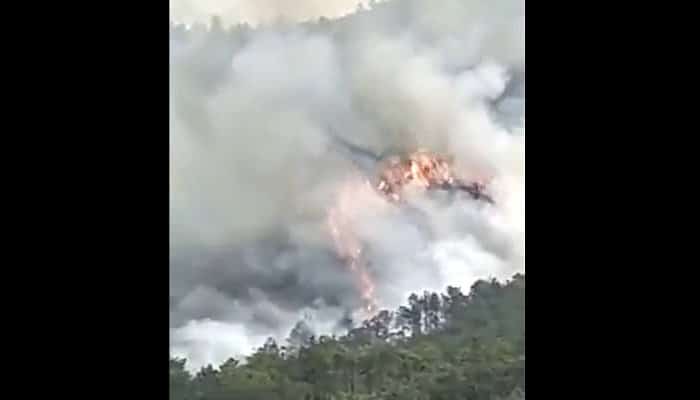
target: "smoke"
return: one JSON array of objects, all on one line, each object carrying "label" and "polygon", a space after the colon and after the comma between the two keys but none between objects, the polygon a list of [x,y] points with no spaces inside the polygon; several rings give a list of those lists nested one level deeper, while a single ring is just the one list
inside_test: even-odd
[{"label": "smoke", "polygon": [[[211,35],[191,33],[189,40],[171,39],[170,196],[171,347],[174,354],[187,356],[193,367],[248,353],[270,336],[283,339],[302,317],[318,332],[332,333],[344,314],[362,305],[353,274],[336,255],[326,227],[326,213],[335,200],[338,187],[359,174],[353,163],[334,147],[329,131],[377,155],[422,147],[452,155],[461,171],[493,177],[490,188],[497,206],[452,199],[441,193],[411,198],[410,207],[395,209],[357,194],[358,213],[353,217],[353,230],[368,247],[369,266],[381,307],[397,307],[411,291],[443,290],[447,284],[467,288],[476,278],[504,278],[524,269],[524,0],[394,0],[322,26],[271,27],[246,32],[245,40],[227,41]],[[231,18],[257,19],[287,13],[293,5],[309,15],[338,10],[348,2],[238,1]],[[225,3],[171,1],[174,18],[228,10],[215,7]]]},{"label": "smoke", "polygon": [[174,20],[188,22],[199,20],[205,20],[212,15],[218,15],[229,23],[246,22],[256,24],[269,22],[281,19],[296,21],[302,21],[316,18],[323,16],[330,18],[340,17],[355,11],[359,3],[367,3],[366,1],[350,0],[299,0],[295,1],[283,0],[170,0],[170,10],[171,16]]}]

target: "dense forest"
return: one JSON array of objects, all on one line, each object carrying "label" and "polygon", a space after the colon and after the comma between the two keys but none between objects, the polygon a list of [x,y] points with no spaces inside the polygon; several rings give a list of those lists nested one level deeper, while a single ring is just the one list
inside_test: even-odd
[{"label": "dense forest", "polygon": [[170,358],[170,400],[177,400],[283,400],[345,400],[350,399],[457,400],[525,399],[525,275],[518,274],[505,283],[496,280],[475,282],[467,295],[456,287],[447,287],[447,293],[425,293],[408,297],[408,304],[395,311],[382,311],[341,337],[314,336],[303,322],[298,323],[284,345],[269,339],[266,344],[244,360],[230,359],[218,367],[206,366],[193,375],[186,369],[186,359]]}]

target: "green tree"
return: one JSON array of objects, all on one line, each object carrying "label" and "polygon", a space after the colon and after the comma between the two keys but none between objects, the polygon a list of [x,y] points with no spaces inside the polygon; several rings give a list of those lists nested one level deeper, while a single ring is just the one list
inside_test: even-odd
[{"label": "green tree", "polygon": [[243,362],[230,358],[217,369],[211,366],[204,367],[193,377],[187,372],[185,360],[176,358],[170,360],[170,400],[390,400],[524,400],[525,386],[524,305],[525,275],[516,275],[506,283],[493,280],[475,282],[466,296],[459,288],[450,287],[442,294],[425,292],[421,295],[411,294],[407,305],[394,312],[382,311],[342,337],[326,336],[315,337],[309,326],[302,320],[291,331],[285,348],[270,339]]},{"label": "green tree", "polygon": [[170,387],[169,385],[170,400],[188,400],[192,399],[191,386],[191,374],[185,369],[186,361],[187,360],[179,358],[170,358],[170,365],[169,369],[170,377]]}]

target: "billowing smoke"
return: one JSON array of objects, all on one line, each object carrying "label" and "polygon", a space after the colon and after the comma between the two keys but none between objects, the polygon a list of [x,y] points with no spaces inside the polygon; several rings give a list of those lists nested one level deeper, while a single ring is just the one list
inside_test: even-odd
[{"label": "billowing smoke", "polygon": [[324,16],[328,18],[334,18],[343,16],[355,11],[360,3],[364,5],[368,1],[348,0],[297,0],[293,1],[287,0],[170,0],[170,17],[178,21],[189,22],[205,19],[212,15],[220,16],[226,21],[235,23],[243,21],[254,24],[263,23],[280,20],[297,21],[303,21]]},{"label": "billowing smoke", "polygon": [[[412,292],[444,289],[447,284],[467,288],[476,278],[504,278],[524,269],[524,0],[394,0],[332,22],[292,26],[288,24],[241,31],[234,38],[222,32],[188,32],[187,39],[171,37],[171,148],[170,231],[171,345],[173,353],[188,357],[192,366],[220,362],[228,356],[246,354],[270,335],[283,340],[297,321],[304,317],[320,333],[344,328],[341,320],[362,305],[356,277],[336,253],[327,227],[327,213],[342,185],[363,175],[329,137],[332,133],[372,153],[380,155],[425,148],[452,156],[461,170],[491,177],[489,188],[497,204],[491,207],[470,200],[456,201],[439,192],[411,199],[410,207],[381,206],[372,195],[358,190],[352,228],[366,246],[378,304],[393,309]],[[314,13],[324,11],[320,4],[340,5],[345,2],[234,1],[268,7],[283,15],[288,3]],[[172,0],[184,12],[223,11],[200,3]]]}]

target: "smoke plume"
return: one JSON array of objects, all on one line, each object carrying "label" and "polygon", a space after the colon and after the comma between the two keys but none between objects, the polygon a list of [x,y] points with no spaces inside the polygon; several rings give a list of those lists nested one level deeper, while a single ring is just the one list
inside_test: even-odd
[{"label": "smoke plume", "polygon": [[170,8],[171,18],[180,21],[189,22],[208,18],[212,15],[220,16],[228,22],[268,23],[275,20],[303,21],[320,17],[333,18],[344,16],[356,10],[359,4],[366,4],[368,1],[348,0],[303,0],[299,1],[281,0],[170,0]]},{"label": "smoke plume", "polygon": [[[193,367],[248,353],[270,336],[283,340],[297,321],[303,318],[318,332],[332,333],[346,314],[362,306],[354,275],[336,255],[326,224],[327,210],[336,202],[339,188],[363,173],[331,140],[331,133],[376,155],[426,148],[452,156],[461,171],[492,177],[490,188],[497,205],[488,207],[473,201],[455,201],[440,193],[416,196],[405,209],[384,205],[370,192],[358,191],[354,197],[353,230],[366,245],[379,306],[393,308],[403,302],[411,291],[444,290],[446,285],[468,287],[476,278],[503,278],[524,270],[524,0],[393,0],[331,22],[299,25],[282,24],[238,32],[243,39],[224,39],[213,32],[189,32],[187,40],[171,37],[170,139],[171,143],[170,236],[171,346],[173,353],[187,357]],[[335,1],[240,1],[236,2],[171,0],[173,18],[218,13],[232,20],[262,20],[285,14],[293,19],[343,14],[339,10],[353,10],[357,2]]]}]

